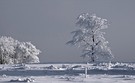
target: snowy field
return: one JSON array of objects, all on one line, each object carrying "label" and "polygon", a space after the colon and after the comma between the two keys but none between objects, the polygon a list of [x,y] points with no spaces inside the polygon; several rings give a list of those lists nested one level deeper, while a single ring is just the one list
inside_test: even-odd
[{"label": "snowy field", "polygon": [[[39,83],[134,83],[135,81],[135,64],[131,63],[115,63],[111,64],[105,63],[96,63],[92,64],[55,64],[26,64],[6,65],[0,65],[0,83],[24,83],[28,82]],[[85,78],[85,70],[87,67],[88,73],[87,78]]]}]

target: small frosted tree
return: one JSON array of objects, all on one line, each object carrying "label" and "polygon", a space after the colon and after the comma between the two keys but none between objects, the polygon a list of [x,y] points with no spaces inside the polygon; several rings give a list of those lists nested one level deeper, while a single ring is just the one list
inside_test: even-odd
[{"label": "small frosted tree", "polygon": [[37,55],[38,55],[42,52],[38,49],[36,49],[36,47],[32,44],[30,43],[32,42],[21,42],[17,47],[16,51],[16,55],[18,58],[17,57],[18,61],[17,59],[18,62],[16,63],[38,63],[39,61],[39,59]]},{"label": "small frosted tree", "polygon": [[39,62],[39,58],[38,57],[39,53],[40,53],[42,52],[38,49],[32,44],[30,43],[32,42],[19,42],[18,40],[14,40],[14,39],[10,37],[2,36],[0,39],[0,64],[8,64],[23,63],[37,63]]},{"label": "small frosted tree", "polygon": [[73,35],[73,37],[71,41],[67,42],[67,44],[73,45],[77,45],[82,48],[83,52],[82,56],[83,58],[88,57],[90,57],[90,60],[93,62],[98,59],[98,60],[102,58],[103,59],[111,60],[113,57],[113,56],[109,47],[107,47],[108,41],[105,40],[104,35],[105,33],[100,30],[108,28],[108,23],[106,19],[101,19],[103,18],[98,17],[94,14],[89,15],[88,13],[84,13],[82,14],[77,17],[77,21],[76,24],[79,28],[76,30],[70,33],[74,34]]},{"label": "small frosted tree", "polygon": [[13,57],[15,53],[15,49],[16,47],[15,46],[17,45],[18,41],[13,39],[14,38],[3,36],[0,38],[0,64],[4,64],[13,63]]}]

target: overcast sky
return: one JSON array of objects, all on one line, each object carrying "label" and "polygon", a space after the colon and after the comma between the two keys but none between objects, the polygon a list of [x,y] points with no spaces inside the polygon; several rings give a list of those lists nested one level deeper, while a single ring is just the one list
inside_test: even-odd
[{"label": "overcast sky", "polygon": [[106,18],[109,22],[110,24],[108,29],[104,30],[106,33],[105,38],[109,41],[109,45],[107,45],[111,47],[112,52],[115,56],[114,61],[118,61],[135,62],[135,0],[0,0],[0,36],[10,36],[20,41],[31,41],[35,46],[43,52],[39,55],[39,57],[41,62],[77,62],[82,61],[82,58],[80,58],[81,52],[81,50],[76,47],[72,46],[73,47],[65,45],[66,42],[72,38],[72,36],[70,32],[76,29],[75,24],[76,18],[79,14],[88,12],[89,13],[94,13],[98,16],[102,18]]}]

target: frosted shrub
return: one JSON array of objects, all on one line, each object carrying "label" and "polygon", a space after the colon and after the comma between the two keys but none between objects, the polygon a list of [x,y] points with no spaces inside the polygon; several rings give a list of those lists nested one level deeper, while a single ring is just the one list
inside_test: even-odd
[{"label": "frosted shrub", "polygon": [[38,63],[39,61],[39,59],[37,55],[39,55],[40,52],[41,54],[41,51],[34,46],[31,42],[19,42],[19,41],[14,39],[10,37],[2,36],[0,39],[0,64],[9,64],[24,63]]}]

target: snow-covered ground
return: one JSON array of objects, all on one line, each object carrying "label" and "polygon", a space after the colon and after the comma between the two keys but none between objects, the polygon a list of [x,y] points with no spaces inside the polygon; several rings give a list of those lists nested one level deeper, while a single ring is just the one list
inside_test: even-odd
[{"label": "snow-covered ground", "polygon": [[[29,76],[31,77],[27,76],[29,77],[25,76],[9,76],[5,77],[1,76],[0,79],[0,83],[17,83],[21,82],[22,83],[28,82],[30,81],[25,81],[23,80],[28,78],[29,79],[31,78],[35,80],[31,82],[38,83],[134,83],[135,81],[135,76],[125,75],[127,76],[123,75],[88,75],[87,78],[85,78],[82,76]],[[13,80],[18,80],[16,81],[11,81]],[[18,81],[19,80],[21,81]]]},{"label": "snow-covered ground", "polygon": [[[0,83],[20,83],[18,82],[24,83],[28,82],[41,83],[134,83],[135,81],[135,64],[131,63],[115,63],[111,64],[105,63],[96,63],[92,64],[55,64],[25,64],[7,65],[0,65]],[[86,66],[88,70],[88,74],[86,79],[84,73]]]}]

